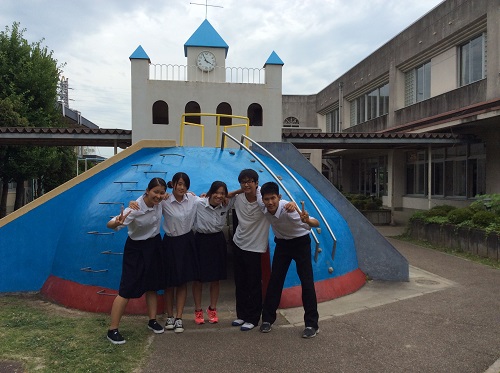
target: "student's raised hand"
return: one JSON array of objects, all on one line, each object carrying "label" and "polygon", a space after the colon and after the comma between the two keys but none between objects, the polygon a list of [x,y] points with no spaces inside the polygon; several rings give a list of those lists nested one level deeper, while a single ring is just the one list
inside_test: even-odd
[{"label": "student's raised hand", "polygon": [[117,225],[121,225],[124,224],[125,220],[131,212],[132,211],[128,211],[124,216],[124,208],[122,205],[120,215],[119,215],[115,218],[115,222]]},{"label": "student's raised hand", "polygon": [[305,211],[305,205],[304,201],[301,201],[301,210],[298,209],[298,207],[296,207],[296,210],[299,214],[302,222],[307,223],[309,219],[309,215],[307,211]]},{"label": "student's raised hand", "polygon": [[139,210],[139,205],[137,201],[131,201],[130,200],[128,208],[129,207],[131,209],[135,210]]}]

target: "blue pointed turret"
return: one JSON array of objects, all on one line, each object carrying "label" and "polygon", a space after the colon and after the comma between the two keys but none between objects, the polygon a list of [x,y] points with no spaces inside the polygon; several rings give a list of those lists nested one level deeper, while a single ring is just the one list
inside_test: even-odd
[{"label": "blue pointed turret", "polygon": [[191,36],[188,40],[184,45],[184,51],[187,58],[187,47],[203,47],[224,48],[226,57],[229,47],[226,43],[213,27],[206,18],[198,28]]},{"label": "blue pointed turret", "polygon": [[267,65],[284,65],[283,61],[280,58],[276,53],[277,52],[273,51],[266,62],[264,66]]},{"label": "blue pointed turret", "polygon": [[149,57],[144,50],[141,45],[139,45],[129,58],[130,60],[135,59],[145,59],[149,61],[150,64],[151,62],[151,61]]}]

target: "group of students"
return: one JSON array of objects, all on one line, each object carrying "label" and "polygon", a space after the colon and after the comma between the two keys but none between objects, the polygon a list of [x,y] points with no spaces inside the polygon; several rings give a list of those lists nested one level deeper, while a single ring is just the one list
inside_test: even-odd
[{"label": "group of students", "polygon": [[[305,327],[302,337],[311,339],[319,332],[317,304],[311,260],[309,229],[318,226],[319,222],[307,214],[302,203],[302,211],[295,204],[282,200],[277,183],[269,182],[259,188],[257,171],[250,169],[240,171],[238,178],[240,189],[229,194],[226,184],[221,181],[214,181],[205,197],[198,197],[189,192],[190,182],[189,176],[183,172],[176,173],[168,184],[160,177],[151,180],[144,194],[108,222],[106,227],[117,230],[127,226],[128,234],[124,249],[121,280],[118,294],[113,303],[107,339],[114,344],[122,344],[126,341],[117,329],[129,299],[138,298],[145,294],[149,319],[148,328],[155,333],[163,333],[165,329],[180,333],[184,331],[182,318],[187,295],[187,284],[191,281],[195,308],[195,322],[202,325],[205,321],[201,302],[203,282],[210,282],[210,306],[206,309],[209,323],[218,323],[217,304],[219,293],[219,281],[227,278],[226,258],[227,252],[226,241],[222,230],[226,223],[227,212],[234,207],[238,223],[233,235],[234,275],[236,294],[236,319],[231,323],[242,331],[249,331],[258,325],[262,315],[261,333],[270,332],[276,316],[287,271],[292,259],[296,262],[298,275],[301,282]],[[273,230],[276,245],[268,288],[264,302],[262,298],[262,286],[261,255],[267,251],[270,225]],[[165,309],[167,316],[164,328],[156,320],[158,290],[165,290]],[[162,240],[160,233],[160,225],[165,233]],[[167,194],[167,186],[172,189],[172,194]]]}]

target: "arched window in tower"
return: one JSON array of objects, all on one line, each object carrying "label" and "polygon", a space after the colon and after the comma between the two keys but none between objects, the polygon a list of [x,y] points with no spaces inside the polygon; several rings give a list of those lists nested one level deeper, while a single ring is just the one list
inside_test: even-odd
[{"label": "arched window in tower", "polygon": [[[201,109],[199,104],[195,101],[191,101],[186,104],[185,109],[185,113],[201,113]],[[190,123],[201,124],[201,117],[199,116],[185,116],[185,121]]]},{"label": "arched window in tower", "polygon": [[154,103],[152,107],[152,114],[153,124],[169,124],[169,110],[168,105],[165,101],[159,100]]},{"label": "arched window in tower", "polygon": [[283,127],[299,127],[299,120],[295,117],[288,117],[284,120],[283,125]]},{"label": "arched window in tower", "polygon": [[263,126],[263,113],[261,105],[257,103],[253,103],[248,107],[247,112],[247,117],[249,118],[250,122],[250,126]]},{"label": "arched window in tower", "polygon": [[[223,102],[217,106],[216,113],[219,114],[223,114],[232,115],[232,108],[229,103]],[[227,126],[232,124],[232,118],[225,117],[221,117],[220,120],[220,125],[223,126]]]}]

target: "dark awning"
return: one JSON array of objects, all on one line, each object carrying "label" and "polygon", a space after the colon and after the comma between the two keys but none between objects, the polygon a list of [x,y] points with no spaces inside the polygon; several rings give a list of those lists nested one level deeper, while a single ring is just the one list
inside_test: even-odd
[{"label": "dark awning", "polygon": [[473,136],[447,133],[332,133],[297,131],[283,131],[282,138],[284,142],[289,142],[300,149],[385,149],[422,147],[430,145],[450,146],[460,144],[464,144],[477,141]]},{"label": "dark awning", "polygon": [[25,145],[48,146],[92,146],[128,148],[132,143],[132,131],[120,129],[105,129],[99,128],[95,129],[85,128],[50,128],[28,127],[0,127],[0,145]]}]

